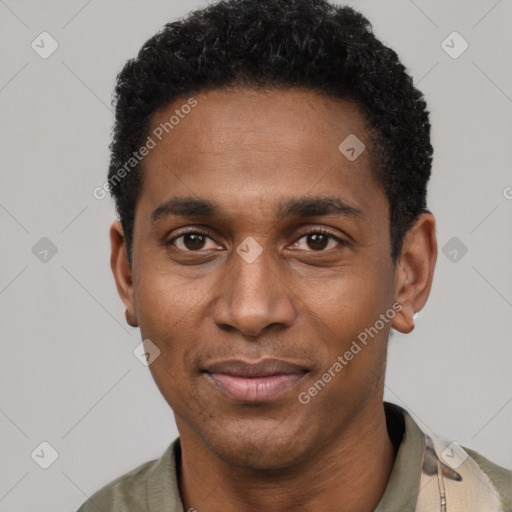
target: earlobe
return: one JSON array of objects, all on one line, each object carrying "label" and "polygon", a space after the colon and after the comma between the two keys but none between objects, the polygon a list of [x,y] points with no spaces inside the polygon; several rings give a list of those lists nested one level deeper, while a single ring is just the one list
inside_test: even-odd
[{"label": "earlobe", "polygon": [[138,327],[138,323],[136,318],[134,314],[127,309],[125,311],[125,318],[127,323],[132,327]]},{"label": "earlobe", "polygon": [[413,331],[415,326],[414,321],[414,317],[415,313],[408,300],[405,304],[401,304],[400,311],[397,313],[392,322],[392,327],[396,330],[402,333],[407,334]]},{"label": "earlobe", "polygon": [[122,301],[126,308],[125,317],[128,324],[133,327],[138,327],[134,304],[134,295],[132,270],[126,252],[124,231],[120,221],[115,221],[111,226],[110,230],[111,252],[110,264],[115,280],[118,293]]},{"label": "earlobe", "polygon": [[393,320],[392,325],[395,330],[404,333],[410,333],[414,328],[414,315],[424,307],[430,292],[437,255],[437,244],[435,232],[435,219],[431,213],[425,213],[420,215],[416,221],[406,234],[401,253],[396,265],[395,278],[395,299],[402,307]]}]

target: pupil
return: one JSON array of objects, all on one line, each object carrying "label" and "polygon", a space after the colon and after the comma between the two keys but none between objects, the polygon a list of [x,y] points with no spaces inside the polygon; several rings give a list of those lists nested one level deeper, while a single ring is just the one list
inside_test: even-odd
[{"label": "pupil", "polygon": [[[312,243],[309,244],[310,246],[313,245],[313,249],[323,249],[326,247],[327,243],[327,236],[323,234],[313,234],[309,236]],[[317,244],[316,248],[314,245]],[[320,238],[320,243],[319,241]]]},{"label": "pupil", "polygon": [[[189,250],[196,250],[201,248],[204,244],[204,235],[191,233],[185,236],[185,244]],[[308,244],[314,249],[324,249],[327,245],[327,241],[328,237],[326,235],[318,233],[309,235],[309,240]]]},{"label": "pupil", "polygon": [[188,249],[195,250],[200,249],[201,247],[204,243],[204,236],[200,234],[196,234],[190,233],[185,236],[184,242]]}]

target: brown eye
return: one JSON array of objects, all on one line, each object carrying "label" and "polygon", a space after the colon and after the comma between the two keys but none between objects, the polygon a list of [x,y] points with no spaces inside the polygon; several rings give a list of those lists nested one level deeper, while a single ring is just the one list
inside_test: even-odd
[{"label": "brown eye", "polygon": [[[221,249],[221,247],[212,240],[208,233],[200,231],[189,231],[176,236],[167,242],[166,245],[170,246],[174,246],[179,250],[185,252],[201,252],[202,249]],[[205,247],[209,241],[213,245],[210,247]]]},{"label": "brown eye", "polygon": [[332,233],[320,230],[314,230],[304,233],[295,243],[293,248],[314,252],[328,252],[328,250],[333,248],[337,245],[340,246],[344,246],[348,245],[348,242],[332,234]]},{"label": "brown eye", "polygon": [[205,243],[206,237],[199,233],[188,233],[183,236],[183,243],[186,248],[193,251],[202,249]]},{"label": "brown eye", "polygon": [[322,233],[313,233],[308,235],[307,236],[307,240],[308,246],[314,250],[324,250],[328,243],[330,236]]}]

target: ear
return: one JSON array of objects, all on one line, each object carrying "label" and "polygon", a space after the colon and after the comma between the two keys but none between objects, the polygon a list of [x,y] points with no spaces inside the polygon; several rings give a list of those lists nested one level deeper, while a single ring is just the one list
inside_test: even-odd
[{"label": "ear", "polygon": [[422,213],[406,234],[401,252],[396,264],[394,288],[395,292],[395,301],[401,304],[402,308],[393,319],[392,327],[401,333],[410,333],[414,328],[414,314],[422,309],[428,298],[432,284],[435,265],[437,257],[437,243],[435,229],[435,219],[431,213]]},{"label": "ear", "polygon": [[130,264],[126,252],[124,231],[120,221],[115,221],[111,226],[110,230],[111,252],[110,264],[114,277],[119,295],[126,308],[125,316],[128,324],[133,327],[138,327],[134,304],[134,294],[132,272]]}]

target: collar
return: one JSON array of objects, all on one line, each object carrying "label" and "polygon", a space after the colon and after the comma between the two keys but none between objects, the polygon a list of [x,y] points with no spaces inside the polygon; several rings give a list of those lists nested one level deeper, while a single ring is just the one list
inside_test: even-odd
[{"label": "collar", "polygon": [[[425,437],[423,433],[406,410],[395,404],[384,402],[384,406],[387,424],[391,439],[398,448],[390,477],[382,498],[374,512],[386,512],[390,510],[399,510],[403,512],[415,512],[420,486],[423,456],[425,448]],[[179,491],[177,475],[177,468],[181,455],[181,448],[178,436],[168,447],[162,456],[153,465],[148,475],[147,485],[148,507],[149,512],[184,512],[184,510]]]},{"label": "collar", "polygon": [[391,510],[398,510],[402,512],[415,512],[419,493],[423,458],[425,447],[425,436],[408,412],[400,406],[384,401],[388,430],[392,439],[400,428],[401,422],[403,434],[396,456],[394,464],[384,493],[377,507],[374,512],[385,512]]}]

